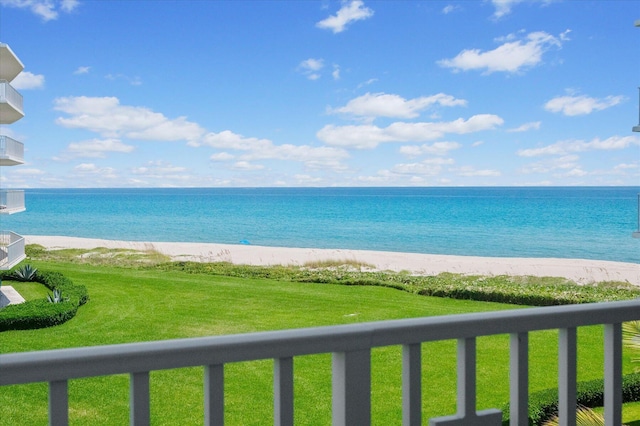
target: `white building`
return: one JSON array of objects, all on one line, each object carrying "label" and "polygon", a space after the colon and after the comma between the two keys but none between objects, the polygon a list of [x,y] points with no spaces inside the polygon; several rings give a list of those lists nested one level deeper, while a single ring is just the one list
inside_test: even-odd
[{"label": "white building", "polygon": [[[25,245],[24,238],[19,234],[4,229],[7,215],[25,211],[25,205],[24,190],[9,190],[0,188],[0,270],[10,269],[25,258]],[[6,125],[11,124],[24,117],[22,95],[13,88],[10,83],[24,69],[23,65],[7,44],[0,43],[0,125]],[[0,167],[24,164],[24,144],[10,137],[0,133]]]}]

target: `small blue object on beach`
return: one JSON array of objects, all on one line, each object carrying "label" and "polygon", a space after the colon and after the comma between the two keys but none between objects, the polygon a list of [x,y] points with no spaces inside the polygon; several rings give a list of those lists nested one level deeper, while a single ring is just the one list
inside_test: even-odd
[{"label": "small blue object on beach", "polygon": [[244,239],[239,241],[240,244],[249,245],[251,244],[248,240]]}]

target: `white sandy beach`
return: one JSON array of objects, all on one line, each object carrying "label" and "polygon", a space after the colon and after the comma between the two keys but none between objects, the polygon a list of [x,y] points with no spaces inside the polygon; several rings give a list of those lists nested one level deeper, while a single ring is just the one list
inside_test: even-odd
[{"label": "white sandy beach", "polygon": [[48,249],[78,248],[89,249],[100,247],[126,249],[142,251],[155,250],[170,257],[174,260],[184,260],[208,262],[225,261],[237,264],[260,265],[303,265],[307,262],[330,260],[353,260],[376,266],[376,270],[408,271],[414,274],[427,275],[434,275],[445,272],[475,275],[549,276],[566,278],[582,284],[605,281],[621,281],[640,286],[640,264],[608,261],[552,258],[507,258],[441,255],[356,250],[272,247],[234,244],[157,242],[139,242],[55,236],[26,236],[26,244],[39,244]]}]

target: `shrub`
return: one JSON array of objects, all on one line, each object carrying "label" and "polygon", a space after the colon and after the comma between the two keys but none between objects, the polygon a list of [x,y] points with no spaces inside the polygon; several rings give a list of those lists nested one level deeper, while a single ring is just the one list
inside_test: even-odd
[{"label": "shrub", "polygon": [[[41,299],[25,302],[21,304],[7,306],[0,311],[0,331],[24,329],[33,329],[53,326],[61,324],[74,317],[79,307],[89,301],[89,297],[85,286],[73,284],[70,279],[57,272],[46,272],[38,271],[32,277],[33,281],[41,283],[55,294],[60,294],[64,293],[65,297],[58,303],[51,303],[46,299]],[[13,272],[2,271],[0,275],[0,279],[10,280],[14,278]]]},{"label": "shrub", "polygon": [[[558,389],[554,388],[531,393],[529,396],[529,425],[541,425],[546,421],[557,415],[558,409]],[[578,382],[577,387],[577,403],[582,406],[591,408],[596,407],[602,407],[604,404],[604,381],[602,379],[583,382]],[[623,394],[623,402],[640,401],[640,374],[634,373],[623,376],[622,390]],[[509,425],[509,405],[507,404],[503,409],[503,425]]]}]

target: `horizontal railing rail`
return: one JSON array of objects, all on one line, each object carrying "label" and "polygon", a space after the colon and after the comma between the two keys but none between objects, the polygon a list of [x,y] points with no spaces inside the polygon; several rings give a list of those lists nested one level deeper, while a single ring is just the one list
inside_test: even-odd
[{"label": "horizontal railing rail", "polygon": [[25,195],[24,190],[0,190],[0,214],[10,214],[23,211],[25,210]]},{"label": "horizontal railing rail", "polygon": [[[0,231],[0,269],[7,269],[18,263],[25,258],[25,240],[23,236],[11,231]],[[4,374],[4,371],[2,367],[2,363],[0,360],[0,370],[2,370],[2,374],[0,376]]]},{"label": "horizontal railing rail", "polygon": [[23,96],[15,89],[11,85],[8,81],[4,80],[0,80],[0,102],[5,102],[10,104],[14,108],[22,113],[23,111]]},{"label": "horizontal railing rail", "polygon": [[458,359],[457,414],[432,420],[431,425],[501,425],[502,414],[497,409],[476,412],[476,372],[475,353],[477,337],[501,334],[510,334],[510,416],[512,425],[528,425],[528,332],[552,329],[559,329],[559,412],[562,424],[575,424],[576,396],[576,327],[604,324],[605,332],[604,352],[605,412],[606,424],[621,424],[622,388],[622,322],[640,319],[640,300],[526,309],[422,318],[222,336],[7,354],[0,355],[0,386],[41,382],[49,382],[49,424],[68,425],[68,379],[120,374],[130,374],[130,421],[132,425],[148,425],[150,421],[149,375],[150,371],[200,366],[205,366],[205,425],[222,425],[224,421],[224,364],[267,359],[274,359],[274,420],[276,425],[293,425],[293,357],[332,352],[333,425],[370,425],[371,353],[372,348],[395,345],[402,345],[402,413],[404,425],[422,425],[421,343],[454,339],[458,340]]},{"label": "horizontal railing rail", "polygon": [[12,138],[4,135],[0,135],[0,165],[3,159],[12,160],[18,162],[22,162],[24,159],[24,143],[19,142]]}]

